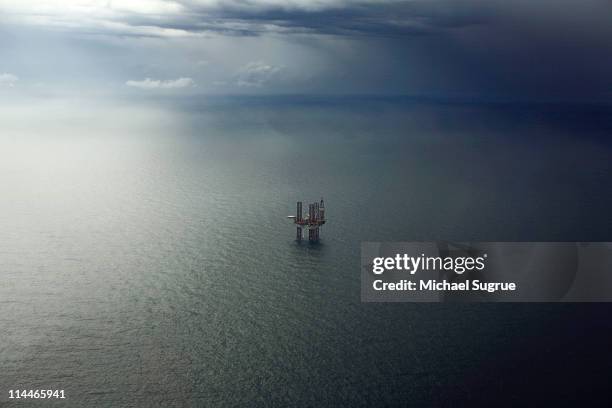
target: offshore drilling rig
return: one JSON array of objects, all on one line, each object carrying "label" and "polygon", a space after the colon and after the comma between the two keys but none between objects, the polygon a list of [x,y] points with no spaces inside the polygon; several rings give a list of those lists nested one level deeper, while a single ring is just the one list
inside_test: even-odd
[{"label": "offshore drilling rig", "polygon": [[296,241],[302,241],[303,237],[303,229],[308,229],[308,242],[315,243],[319,241],[319,235],[320,227],[326,222],[325,217],[325,208],[323,198],[319,202],[315,202],[308,205],[308,215],[304,218],[302,208],[302,201],[297,201],[296,216],[288,216],[288,218],[293,219],[294,223],[296,226]]}]

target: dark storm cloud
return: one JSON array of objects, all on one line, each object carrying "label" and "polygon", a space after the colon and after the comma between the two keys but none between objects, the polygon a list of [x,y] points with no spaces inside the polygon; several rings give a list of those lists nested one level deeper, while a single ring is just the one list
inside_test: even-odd
[{"label": "dark storm cloud", "polygon": [[433,6],[435,2],[428,4],[409,2],[383,3],[360,4],[350,7],[336,7],[322,10],[284,9],[247,10],[235,9],[222,9],[215,12],[215,17],[223,20],[249,23],[255,27],[263,25],[270,27],[278,27],[284,31],[305,32],[324,34],[349,35],[353,34],[366,35],[405,35],[422,34],[436,30],[440,28],[464,26],[483,22],[486,16],[478,13],[463,15],[445,12],[443,8]]},{"label": "dark storm cloud", "polygon": [[356,82],[376,92],[436,93],[493,97],[559,99],[609,99],[612,95],[612,23],[612,2],[604,0],[515,0],[511,1],[491,0],[331,1],[315,2],[300,1],[284,2],[271,0],[255,1],[203,2],[186,0],[181,3],[185,11],[177,18],[149,23],[125,15],[127,25],[156,24],[160,27],[183,30],[190,33],[214,33],[233,36],[259,36],[274,34],[288,36],[310,34],[348,38],[370,44],[362,50],[364,59],[370,60],[351,67],[353,80],[347,78],[346,87],[359,87]]},{"label": "dark storm cloud", "polygon": [[[81,9],[65,6],[40,12],[36,0],[23,0],[3,9],[0,19],[62,32],[72,41],[83,34],[91,41],[91,50],[78,50],[99,59],[101,45],[110,37],[114,48],[133,47],[120,67],[146,65],[157,66],[158,73],[133,71],[119,82],[150,77],[162,80],[191,77],[205,89],[206,84],[241,84],[240,91],[247,89],[258,92],[303,92],[407,94],[515,99],[612,100],[612,2],[608,0],[281,0],[183,0],[172,2],[153,0],[126,2],[88,1],[94,8]],[[1,70],[25,78],[15,64],[9,64]],[[192,67],[200,58],[212,61],[205,69]],[[14,57],[4,61],[20,61]],[[251,70],[259,76],[254,80]]]},{"label": "dark storm cloud", "polygon": [[336,1],[326,2],[318,7],[309,7],[306,2],[289,6],[280,2],[276,3],[248,1],[227,2],[211,4],[189,1],[180,2],[185,11],[179,15],[165,17],[128,13],[121,15],[120,20],[130,26],[151,26],[181,30],[194,33],[214,32],[235,35],[260,35],[264,33],[303,33],[333,35],[399,36],[425,34],[453,28],[457,28],[486,23],[494,16],[491,9],[486,3],[473,0],[413,0],[411,1],[360,1],[356,2]]},{"label": "dark storm cloud", "polygon": [[491,94],[505,94],[533,98],[572,99],[610,99],[612,95],[612,27],[612,2],[605,0],[588,0],[582,1],[560,0],[556,1],[548,0],[533,1],[517,0],[498,5],[495,24],[490,24],[452,38],[453,46],[459,51],[458,60],[469,70],[473,70],[473,84],[480,92],[487,91]]}]

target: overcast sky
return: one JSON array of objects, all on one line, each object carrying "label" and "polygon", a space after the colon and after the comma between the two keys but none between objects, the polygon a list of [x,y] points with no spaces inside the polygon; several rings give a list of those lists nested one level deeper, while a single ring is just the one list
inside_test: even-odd
[{"label": "overcast sky", "polygon": [[612,100],[612,2],[608,0],[290,0],[76,0],[70,1],[0,0],[0,93],[74,93],[197,94],[398,94],[507,99]]}]

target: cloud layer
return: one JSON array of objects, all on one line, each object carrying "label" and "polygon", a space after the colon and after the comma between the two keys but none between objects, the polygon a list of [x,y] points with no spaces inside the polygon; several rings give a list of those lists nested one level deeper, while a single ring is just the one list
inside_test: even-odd
[{"label": "cloud layer", "polygon": [[244,87],[260,87],[271,81],[277,79],[284,69],[281,67],[267,64],[261,61],[254,61],[248,63],[239,70],[237,76],[236,85]]},{"label": "cloud layer", "polygon": [[126,82],[126,86],[138,88],[146,90],[161,89],[176,89],[187,88],[195,86],[195,83],[192,78],[182,77],[181,78],[168,80],[156,80],[148,78],[141,80],[129,80]]},{"label": "cloud layer", "polygon": [[6,73],[0,73],[0,87],[13,87],[19,79],[18,77],[12,74]]},{"label": "cloud layer", "polygon": [[[3,31],[0,37],[0,69],[28,78],[28,82],[45,82],[62,89],[95,86],[110,90],[108,83],[125,90],[124,86],[143,89],[186,89],[198,82],[197,92],[266,93],[412,94],[442,96],[460,96],[507,99],[612,100],[612,24],[612,2],[605,0],[313,0],[70,0],[0,0],[0,23]],[[3,86],[15,86],[16,78],[3,79]]]},{"label": "cloud layer", "polygon": [[427,33],[443,28],[461,27],[480,23],[487,18],[487,7],[472,7],[470,0],[301,0],[180,0],[172,1],[150,0],[117,1],[99,0],[76,0],[68,2],[52,2],[40,0],[0,0],[0,7],[8,21],[51,27],[60,30],[79,30],[84,32],[123,35],[170,37],[185,36],[200,36],[210,34],[239,35],[260,35],[266,33],[298,33],[346,35],[361,33],[372,35],[407,35]]}]

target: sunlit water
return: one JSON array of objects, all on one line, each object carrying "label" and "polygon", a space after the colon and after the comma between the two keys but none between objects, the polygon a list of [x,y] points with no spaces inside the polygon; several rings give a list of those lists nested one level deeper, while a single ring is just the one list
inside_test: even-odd
[{"label": "sunlit water", "polygon": [[[612,120],[608,108],[442,105],[397,101],[338,101],[334,103],[249,100],[179,106],[167,102],[162,108],[171,120],[152,115],[150,126],[123,126],[111,114],[75,119],[68,114],[29,128],[27,122],[0,135],[0,369],[1,401],[7,401],[9,388],[65,389],[69,406],[201,406],[431,404],[495,394],[507,386],[525,385],[517,367],[535,361],[544,376],[554,370],[548,366],[579,330],[593,348],[611,328],[601,309],[563,306],[362,304],[360,300],[359,243],[363,241],[431,240],[612,240],[609,131]],[[325,197],[328,220],[319,246],[293,242],[295,231],[286,216],[293,213],[296,200],[313,201]],[[502,370],[510,370],[508,379],[497,380]]]}]

